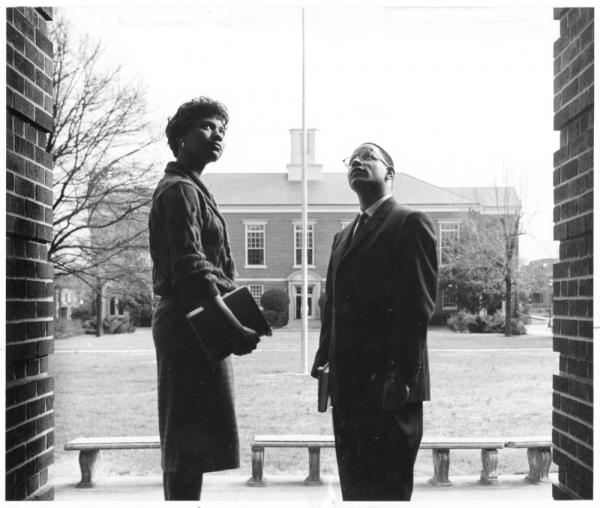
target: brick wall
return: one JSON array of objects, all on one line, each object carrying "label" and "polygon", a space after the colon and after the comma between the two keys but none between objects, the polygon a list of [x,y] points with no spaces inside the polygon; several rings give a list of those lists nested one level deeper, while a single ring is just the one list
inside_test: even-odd
[{"label": "brick wall", "polygon": [[[232,245],[232,251],[236,261],[236,267],[240,277],[271,277],[284,278],[301,269],[293,266],[295,262],[294,245],[294,223],[301,223],[301,213],[242,213],[224,212],[227,223]],[[328,213],[309,213],[309,222],[315,222],[313,254],[315,265],[314,271],[325,277],[334,234],[341,229],[341,221],[353,221],[355,214],[342,212]],[[265,255],[267,268],[245,268],[245,230],[244,221],[262,221],[266,221],[266,244]]]},{"label": "brick wall", "polygon": [[560,21],[560,36],[554,45],[554,129],[560,131],[560,149],[554,153],[554,239],[560,241],[560,257],[553,270],[554,350],[560,353],[559,374],[553,377],[553,426],[554,462],[559,466],[558,483],[553,486],[553,499],[592,499],[593,471],[593,347],[592,339],[593,237],[593,90],[594,86],[593,43],[593,24],[594,10],[590,8],[564,8],[554,10],[554,18]]},{"label": "brick wall", "polygon": [[48,485],[48,467],[53,461],[53,378],[48,375],[48,357],[53,351],[52,326],[53,268],[47,261],[48,244],[52,237],[52,159],[45,150],[47,134],[52,127],[52,44],[48,37],[48,23],[52,16],[51,8],[7,8],[6,76],[7,80],[6,239],[6,467],[6,500],[34,499],[53,500],[53,488]]}]

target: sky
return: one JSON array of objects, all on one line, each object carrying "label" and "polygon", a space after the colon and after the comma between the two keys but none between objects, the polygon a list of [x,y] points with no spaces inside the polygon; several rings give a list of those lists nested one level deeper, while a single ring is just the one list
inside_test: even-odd
[{"label": "sky", "polygon": [[[525,233],[520,240],[521,257],[526,260],[557,256],[557,243],[552,241],[553,153],[559,148],[559,135],[553,131],[553,43],[560,31],[550,7],[421,7],[305,7],[306,126],[318,129],[317,160],[325,171],[345,171],[341,160],[363,141],[373,141],[383,146],[393,156],[397,170],[442,187],[514,185],[525,206]],[[102,40],[106,65],[121,64],[125,78],[145,86],[152,122],[160,133],[181,102],[205,94],[226,104],[231,115],[224,156],[206,172],[283,172],[290,161],[290,129],[302,127],[302,10],[298,7],[217,7],[199,6],[165,7],[150,3],[144,6],[111,5],[66,6],[62,8],[76,31]],[[171,155],[164,141],[152,153],[157,162],[157,177]]]}]

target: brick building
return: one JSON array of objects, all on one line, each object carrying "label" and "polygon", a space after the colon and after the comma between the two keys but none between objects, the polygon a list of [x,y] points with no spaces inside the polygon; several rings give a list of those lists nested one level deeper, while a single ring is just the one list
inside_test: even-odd
[{"label": "brick building", "polygon": [[553,486],[553,499],[592,499],[593,493],[593,190],[594,78],[594,8],[557,8],[554,12],[554,19],[560,22],[560,36],[554,43],[554,129],[560,131],[560,146],[554,155],[554,239],[560,242],[559,261],[553,266],[553,315],[554,351],[559,352],[559,372],[553,379],[553,428],[554,462],[559,466],[558,483]]},{"label": "brick building", "polygon": [[[276,287],[286,291],[290,298],[289,319],[300,319],[302,278],[301,255],[301,130],[291,129],[291,163],[287,165],[287,171],[279,173],[208,173],[202,177],[220,205],[220,209],[227,220],[240,283],[248,286],[257,299],[265,290]],[[357,197],[348,185],[346,173],[327,173],[316,161],[316,129],[309,129],[307,134],[308,216],[308,295],[309,317],[319,318],[318,296],[323,292],[330,251],[335,232],[351,222],[359,210]],[[427,213],[434,222],[437,232],[440,265],[444,262],[444,250],[460,232],[461,218],[470,210],[492,215],[499,213],[498,197],[492,188],[442,188],[399,171],[395,175],[393,194],[399,202]],[[442,322],[447,314],[457,309],[455,296],[451,288],[440,288],[433,322]],[[509,209],[514,210],[518,205],[518,198],[513,188],[501,189],[500,193],[506,192]]]},{"label": "brick building", "polygon": [[48,23],[52,18],[52,9],[22,7],[6,9],[7,20],[6,31],[7,154],[6,165],[6,396],[6,500],[36,499],[52,500],[53,488],[48,485],[48,468],[53,461],[54,428],[53,415],[53,379],[48,373],[48,358],[53,350],[53,268],[47,260],[48,245],[52,238],[52,158],[45,150],[47,134],[52,128],[52,44],[48,37]]}]

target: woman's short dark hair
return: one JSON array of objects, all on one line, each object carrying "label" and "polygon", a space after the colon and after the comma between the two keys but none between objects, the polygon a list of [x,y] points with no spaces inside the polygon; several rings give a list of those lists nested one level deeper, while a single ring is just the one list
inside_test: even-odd
[{"label": "woman's short dark hair", "polygon": [[206,97],[201,96],[193,99],[180,105],[175,115],[169,119],[165,131],[169,146],[176,158],[179,150],[179,141],[193,126],[198,119],[212,117],[218,117],[226,128],[229,120],[228,111],[224,104]]}]

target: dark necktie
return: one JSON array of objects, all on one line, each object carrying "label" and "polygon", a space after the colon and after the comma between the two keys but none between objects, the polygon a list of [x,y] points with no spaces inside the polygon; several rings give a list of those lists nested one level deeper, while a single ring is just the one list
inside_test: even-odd
[{"label": "dark necktie", "polygon": [[357,223],[353,233],[353,241],[356,237],[358,232],[364,225],[367,220],[368,220],[369,216],[366,212],[361,212],[359,215]]}]

